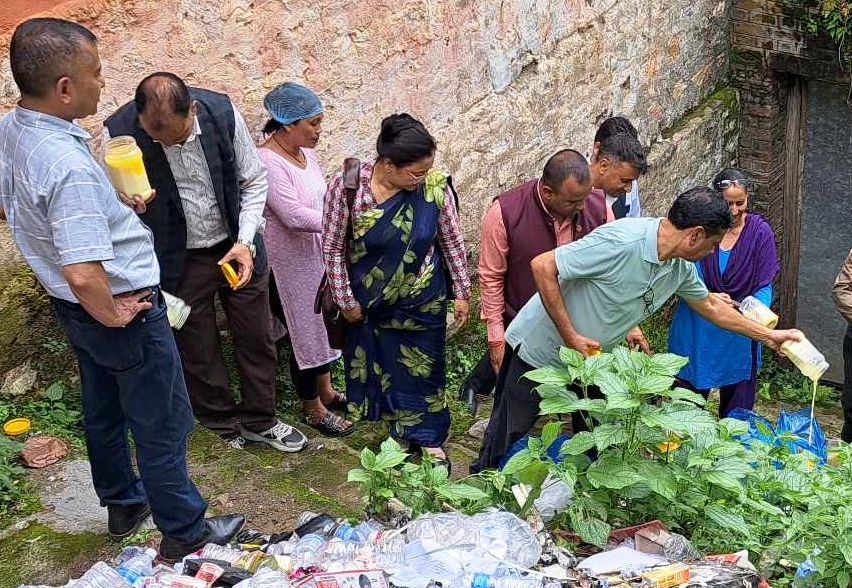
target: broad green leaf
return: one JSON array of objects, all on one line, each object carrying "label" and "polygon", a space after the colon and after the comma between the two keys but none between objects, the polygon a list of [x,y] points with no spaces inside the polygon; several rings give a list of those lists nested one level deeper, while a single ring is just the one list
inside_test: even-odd
[{"label": "broad green leaf", "polygon": [[614,411],[618,410],[623,411],[630,411],[640,406],[641,402],[639,398],[634,397],[629,394],[611,393],[606,397],[606,409]]},{"label": "broad green leaf", "polygon": [[396,451],[382,451],[377,455],[373,469],[382,470],[393,468],[403,463],[408,458],[408,454],[400,450]]},{"label": "broad green leaf", "polygon": [[[849,570],[843,569],[837,573],[836,580],[838,588],[846,588],[849,586],[851,578]],[[845,553],[844,556],[848,565],[852,566],[852,560]]]},{"label": "broad green leaf", "polygon": [[585,542],[602,547],[606,546],[609,536],[611,526],[604,521],[594,517],[570,517],[573,529]]},{"label": "broad green leaf", "polygon": [[741,515],[734,513],[722,506],[714,504],[709,504],[704,509],[704,515],[723,529],[728,529],[735,532],[740,535],[746,537],[750,537],[750,531],[748,526],[744,519]]},{"label": "broad green leaf", "polygon": [[605,412],[606,408],[606,402],[601,399],[580,398],[577,400],[567,405],[571,408],[567,412],[574,412],[579,410],[584,411],[588,411],[593,413],[600,412]]},{"label": "broad green leaf", "polygon": [[739,492],[744,488],[740,479],[726,472],[720,471],[707,471],[702,474],[706,480],[711,483],[733,492]]},{"label": "broad green leaf", "polygon": [[541,415],[560,414],[566,414],[575,412],[574,404],[578,401],[559,397],[555,397],[545,398],[543,397],[539,404],[539,412]]},{"label": "broad green leaf", "polygon": [[488,494],[482,490],[473,486],[463,483],[454,483],[439,486],[436,490],[439,494],[451,500],[461,500],[478,501],[488,499]]},{"label": "broad green leaf", "polygon": [[619,444],[626,443],[628,439],[627,432],[622,424],[614,423],[605,423],[593,428],[592,435],[598,450],[602,451],[611,446]]},{"label": "broad green leaf", "polygon": [[652,406],[644,407],[639,417],[646,426],[659,428],[676,433],[681,436],[707,434],[708,431],[715,432],[716,422],[714,418],[709,412],[685,405],[668,406],[666,410],[659,410]]},{"label": "broad green leaf", "polygon": [[514,474],[537,462],[538,458],[528,449],[524,449],[511,456],[501,471],[505,475],[509,476]]},{"label": "broad green leaf", "polygon": [[361,452],[361,465],[366,469],[375,469],[376,458],[376,454],[371,450],[367,447],[364,447]]},{"label": "broad green leaf", "polygon": [[675,376],[688,362],[688,358],[669,353],[657,353],[649,357],[648,366],[651,371],[660,375]]},{"label": "broad green leaf", "polygon": [[564,346],[560,346],[559,351],[559,357],[561,362],[566,365],[578,369],[582,369],[584,362],[584,357],[578,350]]},{"label": "broad green leaf", "polygon": [[614,395],[628,395],[629,391],[627,386],[622,377],[617,374],[610,372],[600,372],[594,377],[594,382],[600,389],[604,396]]},{"label": "broad green leaf", "polygon": [[636,363],[633,356],[628,348],[624,346],[618,346],[613,349],[611,354],[613,358],[613,366],[620,372],[633,370],[639,367]]},{"label": "broad green leaf", "polygon": [[841,538],[843,539],[838,538],[838,548],[843,556],[846,563],[850,566],[852,566],[852,543],[850,543],[848,535],[846,537]]},{"label": "broad green leaf", "polygon": [[568,389],[564,385],[558,384],[538,384],[535,388],[541,399],[550,398],[555,398],[571,400],[572,401],[577,399],[576,393]]},{"label": "broad green leaf", "polygon": [[748,422],[737,419],[729,418],[723,418],[718,423],[719,428],[722,432],[721,436],[729,438],[747,434],[749,429]]},{"label": "broad green leaf", "polygon": [[347,481],[349,482],[368,483],[371,478],[370,473],[360,468],[356,468],[349,471],[347,477]]},{"label": "broad green leaf", "polygon": [[595,439],[592,433],[588,431],[582,431],[577,433],[561,446],[559,454],[560,456],[571,455],[580,455],[595,447]]},{"label": "broad green leaf", "polygon": [[43,396],[48,399],[55,402],[59,400],[63,397],[65,390],[65,385],[60,381],[53,382],[44,392]]},{"label": "broad green leaf", "polygon": [[541,439],[542,445],[545,450],[549,448],[559,435],[561,429],[562,423],[557,421],[551,421],[544,425],[542,429]]},{"label": "broad green leaf", "polygon": [[539,490],[549,471],[548,466],[546,463],[539,461],[534,461],[534,462],[522,470],[519,471],[516,476],[521,483],[528,484]]},{"label": "broad green leaf", "polygon": [[550,366],[545,366],[527,372],[524,377],[534,382],[541,384],[553,384],[565,386],[574,381],[564,369]]},{"label": "broad green leaf", "polygon": [[586,473],[587,480],[596,488],[607,488],[617,490],[644,481],[644,478],[631,464],[620,461],[620,459],[609,456],[605,456],[600,458],[591,464]]},{"label": "broad green leaf", "polygon": [[647,471],[642,471],[645,475],[644,483],[655,493],[665,498],[673,501],[677,499],[677,481],[670,471],[665,470],[657,474],[651,474]]},{"label": "broad green leaf", "polygon": [[637,387],[637,392],[643,395],[663,395],[670,391],[674,382],[673,377],[656,373],[645,373],[643,374],[638,374],[634,381]]},{"label": "broad green leaf", "polygon": [[758,511],[772,516],[782,518],[786,517],[784,511],[780,508],[774,505],[761,500],[756,500],[746,497],[742,500],[742,504],[746,506],[750,510]]},{"label": "broad green leaf", "polygon": [[706,403],[706,399],[701,395],[685,388],[676,387],[663,393],[663,395],[674,400],[680,400],[692,403],[703,407]]}]

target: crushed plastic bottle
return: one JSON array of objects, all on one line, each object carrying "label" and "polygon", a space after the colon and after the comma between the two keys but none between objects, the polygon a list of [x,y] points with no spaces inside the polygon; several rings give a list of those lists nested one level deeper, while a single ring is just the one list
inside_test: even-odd
[{"label": "crushed plastic bottle", "polygon": [[148,548],[142,553],[132,557],[122,563],[116,568],[116,572],[124,579],[126,583],[132,586],[139,586],[142,578],[153,575],[153,562],[157,556],[157,551],[152,548]]},{"label": "crushed plastic bottle", "polygon": [[480,573],[474,574],[466,574],[453,582],[451,588],[542,588],[543,584],[541,578],[531,577],[516,577],[508,575],[505,576],[491,575]]},{"label": "crushed plastic bottle", "polygon": [[524,568],[532,568],[539,560],[542,553],[542,548],[529,524],[512,513],[503,511],[483,512],[471,517],[477,533],[475,537],[479,546],[492,556],[501,561],[511,562],[519,565]]},{"label": "crushed plastic bottle", "polygon": [[241,581],[232,588],[292,588],[292,585],[286,576],[279,571],[271,570],[262,570],[250,578]]},{"label": "crushed plastic bottle", "polygon": [[326,543],[326,539],[321,535],[310,533],[300,538],[294,547],[291,557],[295,568],[306,568],[312,566],[317,565],[320,554]]},{"label": "crushed plastic bottle", "polygon": [[100,561],[94,564],[85,574],[75,581],[70,582],[69,585],[75,588],[128,588],[129,584],[119,575],[117,571],[104,562]]}]

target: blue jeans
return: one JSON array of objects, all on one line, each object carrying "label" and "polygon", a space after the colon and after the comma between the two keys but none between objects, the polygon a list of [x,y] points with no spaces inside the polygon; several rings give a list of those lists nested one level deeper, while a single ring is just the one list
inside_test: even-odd
[{"label": "blue jeans", "polygon": [[[182,540],[194,540],[202,533],[206,503],[189,477],[186,462],[186,440],[193,426],[193,418],[179,356],[162,298],[157,291],[153,308],[138,315],[125,328],[109,328],[96,321],[78,304],[53,298],[54,308],[67,333],[79,363],[86,439],[94,487],[102,505],[129,505],[150,503],[154,521],[163,534]],[[128,427],[134,437],[139,476],[133,470],[127,436]]]}]

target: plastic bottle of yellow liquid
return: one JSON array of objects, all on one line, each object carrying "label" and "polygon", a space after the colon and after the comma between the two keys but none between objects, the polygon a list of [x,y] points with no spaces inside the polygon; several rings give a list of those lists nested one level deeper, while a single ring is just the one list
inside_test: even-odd
[{"label": "plastic bottle of yellow liquid", "polygon": [[745,317],[760,323],[773,330],[778,323],[779,317],[772,310],[759,300],[752,296],[747,296],[739,304],[739,310]]},{"label": "plastic bottle of yellow liquid", "polygon": [[822,354],[803,336],[801,341],[785,341],[781,346],[781,352],[790,359],[803,374],[814,382],[818,381],[825,371],[828,369],[829,365]]},{"label": "plastic bottle of yellow liquid", "polygon": [[128,196],[139,195],[147,202],[153,194],[143,162],[142,153],[132,136],[118,136],[106,141],[104,159],[110,180],[118,191]]}]

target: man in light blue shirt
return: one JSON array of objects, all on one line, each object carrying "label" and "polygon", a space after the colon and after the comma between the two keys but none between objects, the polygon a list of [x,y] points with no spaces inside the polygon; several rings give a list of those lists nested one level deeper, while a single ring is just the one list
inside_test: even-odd
[{"label": "man in light blue shirt", "polygon": [[[771,330],[740,315],[729,303],[710,295],[698,277],[693,262],[709,254],[731,224],[730,212],[722,195],[710,188],[698,187],[679,195],[665,218],[624,219],[603,225],[582,239],[536,257],[531,265],[538,292],[523,308],[506,331],[506,352],[498,379],[496,396],[499,400],[489,424],[478,459],[471,467],[472,472],[499,465],[513,443],[527,433],[537,419],[539,400],[534,383],[522,376],[530,370],[547,365],[559,365],[559,347],[564,345],[576,349],[586,356],[599,350],[609,351],[624,340],[650,353],[649,346],[636,325],[655,312],[674,294],[681,296],[700,315],[717,325],[760,341],[777,350],[784,341],[802,336],[797,330]],[[579,413],[573,420],[574,432],[584,429]]]},{"label": "man in light blue shirt", "polygon": [[[178,353],[158,287],[160,276],[151,233],[130,208],[124,206],[87,147],[88,133],[72,121],[95,113],[104,82],[94,34],[72,21],[36,17],[17,26],[10,43],[11,70],[22,97],[17,107],[0,120],[0,202],[17,244],[38,279],[51,296],[55,310],[68,335],[79,364],[87,448],[95,491],[108,512],[108,533],[118,539],[132,534],[150,513],[163,535],[161,554],[175,560],[210,542],[225,544],[245,523],[242,514],[205,519],[206,504],[188,475],[185,457],[187,436],[194,425]],[[139,475],[134,472],[127,437],[128,427],[134,436]]]}]

